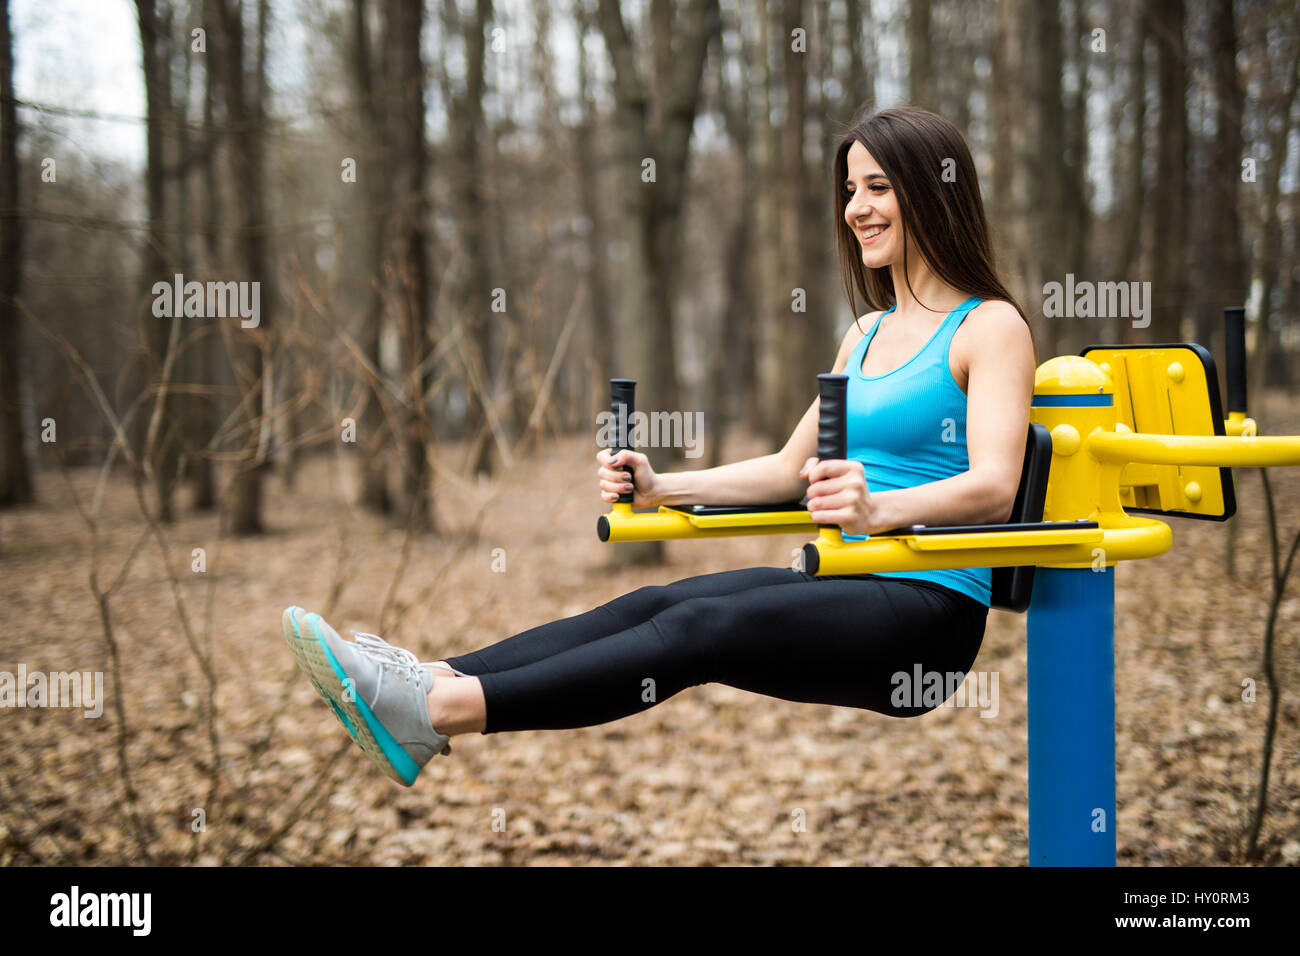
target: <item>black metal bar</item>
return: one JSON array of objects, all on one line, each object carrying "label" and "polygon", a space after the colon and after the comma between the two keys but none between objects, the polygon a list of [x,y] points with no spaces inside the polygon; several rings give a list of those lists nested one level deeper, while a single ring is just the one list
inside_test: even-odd
[{"label": "black metal bar", "polygon": [[1247,391],[1245,329],[1244,307],[1236,306],[1225,308],[1225,346],[1227,398],[1227,411],[1245,413],[1247,409]]}]

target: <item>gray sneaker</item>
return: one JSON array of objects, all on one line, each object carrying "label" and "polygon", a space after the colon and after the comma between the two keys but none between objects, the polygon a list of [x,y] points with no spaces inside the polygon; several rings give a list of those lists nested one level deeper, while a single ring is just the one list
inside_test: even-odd
[{"label": "gray sneaker", "polygon": [[426,700],[435,678],[430,668],[422,665],[413,653],[391,645],[374,635],[357,633],[355,642],[346,641],[319,616],[297,607],[286,608],[281,620],[286,640],[299,665],[370,760],[377,764],[389,777],[406,786],[413,785],[422,767],[436,754],[450,754],[449,738],[432,728]]}]

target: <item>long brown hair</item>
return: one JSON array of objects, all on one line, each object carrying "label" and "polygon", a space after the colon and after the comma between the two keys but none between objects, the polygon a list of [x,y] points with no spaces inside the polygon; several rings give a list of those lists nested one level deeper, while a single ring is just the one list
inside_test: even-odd
[{"label": "long brown hair", "polygon": [[[929,268],[945,283],[971,296],[1010,302],[1024,318],[1024,312],[997,275],[987,223],[975,166],[964,137],[951,122],[933,113],[913,106],[883,110],[850,125],[837,145],[833,167],[833,188],[838,257],[845,291],[856,322],[857,312],[855,290],[873,312],[897,303],[891,268],[868,268],[862,263],[860,246],[844,217],[851,194],[846,189],[848,152],[854,142],[860,142],[874,158],[896,192],[904,228],[904,239],[910,236]],[[904,276],[910,288],[905,241],[904,246]]]}]

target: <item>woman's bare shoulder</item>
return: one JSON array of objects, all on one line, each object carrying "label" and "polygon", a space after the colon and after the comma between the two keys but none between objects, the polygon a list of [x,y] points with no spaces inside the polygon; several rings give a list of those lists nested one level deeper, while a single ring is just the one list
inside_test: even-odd
[{"label": "woman's bare shoulder", "polygon": [[842,339],[842,345],[847,345],[850,350],[869,332],[873,324],[878,320],[885,310],[882,309],[866,313],[860,316],[853,322],[849,324]]},{"label": "woman's bare shoulder", "polygon": [[981,302],[970,311],[969,317],[977,317],[982,324],[989,322],[1000,323],[1019,322],[1022,326],[1026,324],[1025,320],[1013,304],[1005,300],[989,299]]},{"label": "woman's bare shoulder", "polygon": [[971,310],[960,330],[967,333],[961,338],[969,351],[969,355],[986,354],[996,361],[1005,361],[1013,355],[1024,352],[1032,362],[1034,354],[1033,338],[1027,321],[1013,304],[1004,300],[986,300]]},{"label": "woman's bare shoulder", "polygon": [[846,365],[850,355],[872,325],[884,310],[880,310],[862,315],[849,324],[842,337],[835,363],[833,367],[833,372],[838,373],[842,372]]}]

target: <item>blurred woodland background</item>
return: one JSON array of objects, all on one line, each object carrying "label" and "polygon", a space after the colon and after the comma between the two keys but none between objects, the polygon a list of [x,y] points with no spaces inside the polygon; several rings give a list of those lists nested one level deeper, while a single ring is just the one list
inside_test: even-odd
[{"label": "blurred woodland background", "polygon": [[[664,579],[757,563],[787,564],[794,539],[600,546],[594,433],[612,375],[637,379],[639,407],[704,413],[703,458],[655,448],[656,470],[695,468],[773,451],[787,440],[862,303],[844,301],[834,246],[832,147],[855,117],[900,103],[931,107],[964,130],[976,159],[1002,271],[1033,327],[1040,361],[1096,343],[1198,341],[1223,360],[1222,308],[1247,305],[1251,412],[1264,433],[1294,433],[1300,301],[1300,18],[1295,0],[564,0],[104,0],[132,28],[136,70],[95,72],[95,52],[59,42],[46,21],[78,5],[0,0],[0,599],[10,635],[0,642],[0,666],[109,671],[105,720],[37,710],[0,714],[0,862],[515,862],[526,861],[979,862],[1023,862],[1023,712],[988,722],[949,712],[916,723],[769,701],[713,686],[614,726],[461,745],[436,790],[399,793],[367,776],[278,645],[278,610],[295,602],[444,657]],[[1283,601],[1275,514],[1289,536],[1300,480],[1278,468],[1268,497],[1238,469],[1241,515],[1226,527],[1176,527],[1175,554],[1123,569],[1133,619],[1143,683],[1120,687],[1122,862],[1300,861],[1296,600]],[[1044,316],[1045,284],[1074,280],[1151,282],[1152,322]],[[157,283],[259,283],[257,320],[160,313]],[[1269,717],[1236,704],[1242,678],[1259,674],[1262,639],[1290,633],[1269,655],[1281,692]],[[992,614],[984,665],[1023,675],[1023,618]],[[43,72],[77,74],[97,90],[95,102],[49,99],[14,78]],[[797,800],[823,807],[825,827],[801,843],[786,831]],[[488,807],[529,799],[520,830],[492,832]],[[632,736],[634,721],[668,738],[708,731],[696,754]],[[103,148],[109,137],[135,137],[139,162]],[[1235,592],[1189,586],[1192,565]],[[649,804],[679,819],[656,830],[641,811]],[[506,574],[489,571],[494,547],[510,554]]]}]

